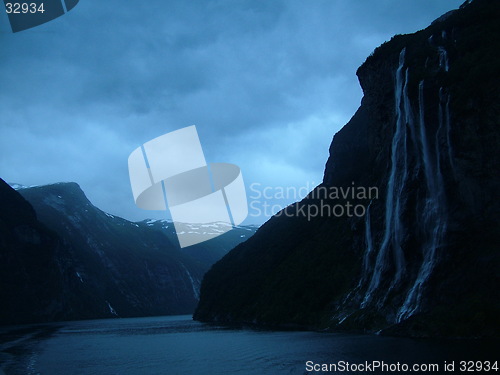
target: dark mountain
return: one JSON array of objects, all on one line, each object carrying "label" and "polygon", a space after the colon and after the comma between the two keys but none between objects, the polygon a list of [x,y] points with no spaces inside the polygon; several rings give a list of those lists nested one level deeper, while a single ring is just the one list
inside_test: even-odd
[{"label": "dark mountain", "polygon": [[303,200],[289,207],[263,225],[251,239],[237,247],[212,267],[202,280],[200,301],[193,318],[201,321],[240,322],[285,326],[289,325],[374,332],[420,336],[499,336],[499,202],[497,198],[500,190],[499,158],[500,82],[500,1],[475,0],[441,17],[426,29],[410,35],[399,35],[376,49],[357,72],[364,94],[360,107],[348,124],[334,136],[322,183]]},{"label": "dark mountain", "polygon": [[[134,223],[106,213],[92,205],[76,183],[65,183],[29,188],[19,187],[17,193],[2,181],[0,199],[2,206],[1,266],[2,305],[7,307],[3,309],[0,323],[11,323],[100,318],[180,314],[192,313],[198,300],[200,280],[211,264],[230,250],[233,246],[246,238],[231,231],[206,243],[199,244],[196,249],[180,249],[174,232],[166,229],[173,224],[161,221],[147,221]],[[250,236],[254,232],[250,227],[241,227],[234,230]],[[214,223],[215,228],[222,223]]]},{"label": "dark mountain", "polygon": [[61,241],[59,237],[38,221],[36,214],[33,208],[25,199],[2,180],[0,179],[0,252],[0,299],[2,306],[0,310],[0,322],[15,322],[53,320],[61,319],[67,306],[64,302],[62,296],[64,292],[64,281],[69,275],[64,266],[59,264],[57,259],[62,247]]}]

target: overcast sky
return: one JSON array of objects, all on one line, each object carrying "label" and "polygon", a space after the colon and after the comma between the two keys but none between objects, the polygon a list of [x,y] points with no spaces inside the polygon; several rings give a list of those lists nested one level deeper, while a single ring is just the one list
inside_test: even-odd
[{"label": "overcast sky", "polygon": [[[132,220],[165,217],[165,213],[143,211],[135,207],[130,187],[127,164],[128,154],[145,142],[170,131],[196,124],[207,162],[228,162],[240,166],[250,199],[265,187],[313,187],[321,182],[332,137],[351,117],[359,105],[362,94],[354,72],[374,49],[393,35],[417,31],[445,12],[458,7],[462,0],[274,0],[178,1],[154,0],[137,2],[81,0],[78,6],[64,16],[36,28],[13,34],[3,11],[0,18],[0,177],[7,181],[30,185],[69,181],[77,182],[96,206],[110,213]],[[265,217],[248,217],[247,223],[261,223]],[[268,202],[284,206],[294,198]]]}]

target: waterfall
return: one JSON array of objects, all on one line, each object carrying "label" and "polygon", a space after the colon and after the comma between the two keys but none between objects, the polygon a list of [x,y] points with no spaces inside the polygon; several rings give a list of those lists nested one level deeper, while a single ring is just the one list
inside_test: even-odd
[{"label": "waterfall", "polygon": [[424,115],[424,96],[423,98],[424,81],[420,81],[418,89],[419,89],[418,95],[419,111],[419,127],[420,133],[421,151],[424,168],[425,175],[427,186],[427,191],[435,191],[435,185],[436,183],[433,168],[432,158],[430,154],[429,149],[427,138]]},{"label": "waterfall", "polygon": [[[427,40],[430,46],[431,45],[432,46],[437,48],[437,49],[439,56],[439,67],[445,71],[446,72],[448,72],[449,68],[448,54],[447,53],[446,49],[442,46],[436,46],[435,44],[434,35],[431,35]],[[447,39],[447,36],[446,31],[443,30],[441,34],[441,38],[443,42]]]},{"label": "waterfall", "polygon": [[439,125],[435,135],[435,143],[434,154],[432,154],[429,145],[425,119],[424,83],[422,80],[419,85],[418,106],[419,104],[419,123],[421,150],[421,155],[424,168],[424,172],[426,183],[426,196],[424,209],[422,211],[422,231],[423,235],[422,252],[423,259],[416,279],[409,291],[404,302],[397,315],[397,321],[399,322],[409,317],[419,309],[423,290],[436,264],[439,247],[441,246],[446,228],[444,183],[441,171],[441,164],[440,135],[447,122],[442,110],[442,102],[440,99],[439,121]]},{"label": "waterfall", "polygon": [[[438,122],[436,127],[426,123],[426,111],[424,93],[425,84],[422,80],[418,86],[418,121],[412,110],[408,92],[409,70],[404,68],[405,60],[405,48],[399,54],[399,64],[395,74],[395,129],[392,137],[391,150],[391,163],[389,171],[385,204],[384,231],[379,246],[372,237],[371,202],[365,217],[365,250],[363,262],[363,274],[358,286],[367,285],[363,300],[359,306],[364,309],[371,303],[376,292],[385,287],[383,293],[377,300],[377,305],[383,305],[391,290],[400,285],[407,268],[403,248],[407,229],[401,220],[406,202],[406,186],[408,178],[422,177],[423,200],[417,211],[418,220],[415,224],[416,235],[421,239],[420,249],[422,258],[415,279],[411,282],[403,302],[396,315],[396,320],[400,322],[418,311],[421,307],[423,292],[439,258],[439,252],[444,240],[447,224],[445,193],[442,168],[448,159],[453,172],[453,162],[450,135],[450,115],[449,108],[450,98],[443,88],[439,90]],[[448,57],[444,47],[438,47],[439,57],[439,68],[447,72],[449,68]],[[416,173],[410,176],[408,154],[413,151],[407,149],[407,141],[410,134],[415,154],[415,163],[411,167]]]},{"label": "waterfall", "polygon": [[[450,133],[451,129],[450,124],[450,119],[449,102],[450,98],[448,94],[445,94],[442,86],[439,91],[439,106],[440,128],[444,120],[444,126],[446,130],[446,147],[448,151],[448,160],[453,174],[455,177],[455,169],[452,154],[453,154],[450,137]],[[438,47],[439,59],[439,65],[442,70],[443,68],[446,73],[449,69],[449,61],[446,49],[443,46]],[[446,33],[444,30],[441,38],[446,39]]]},{"label": "waterfall", "polygon": [[439,98],[438,119],[439,125],[435,135],[435,145],[436,163],[437,177],[440,178],[442,183],[441,164],[441,158],[440,156],[441,152],[440,145],[440,141],[443,137],[442,138],[443,127],[447,125],[445,125],[445,120],[444,98],[443,90],[442,86],[439,90]]},{"label": "waterfall", "polygon": [[440,102],[440,108],[439,106],[440,113],[444,113],[444,120],[446,132],[446,145],[448,160],[451,170],[453,176],[456,177],[453,155],[453,149],[452,149],[450,133],[451,131],[449,103],[450,105],[450,98],[449,94],[445,94],[443,88],[440,88],[439,94]]},{"label": "waterfall", "polygon": [[371,201],[367,208],[365,215],[365,243],[366,247],[363,264],[363,274],[360,280],[358,287],[363,283],[368,276],[371,270],[370,263],[370,259],[373,252],[373,243],[371,225],[371,216],[370,212],[372,201]]},{"label": "waterfall", "polygon": [[[405,75],[405,82],[403,90],[403,99],[404,107],[405,121],[408,126],[409,127],[414,150],[418,150],[419,146],[417,142],[418,138],[415,127],[414,121],[414,117],[409,98],[408,91],[408,87],[407,82],[409,82],[409,71],[407,68]],[[416,166],[417,169],[420,168],[420,161],[417,157],[416,161],[417,165]]]},{"label": "waterfall", "polygon": [[441,46],[438,47],[439,59],[439,64],[440,68],[444,69],[445,72],[448,72],[449,68],[449,64],[448,59],[447,52],[445,48]]},{"label": "waterfall", "polygon": [[190,281],[191,286],[193,291],[193,295],[195,299],[199,301],[199,296],[200,298],[199,292],[200,284],[198,280],[193,279],[193,278],[189,271],[182,262],[180,264],[186,273]]},{"label": "waterfall", "polygon": [[409,80],[408,73],[408,69],[406,69],[402,93],[402,98],[403,108],[398,107],[396,120],[401,133],[399,137],[400,146],[396,152],[397,167],[393,184],[395,204],[392,216],[393,223],[392,244],[393,255],[396,268],[396,274],[391,284],[390,288],[394,287],[402,278],[405,268],[405,261],[402,246],[404,238],[404,227],[401,221],[402,211],[404,204],[404,197],[403,192],[408,176],[408,164],[407,137],[406,126],[408,125],[413,133],[414,132],[413,123],[413,116],[408,95],[408,85]]},{"label": "waterfall", "polygon": [[[407,178],[407,143],[406,124],[411,114],[407,92],[408,70],[403,76],[403,71],[405,59],[405,49],[403,49],[399,56],[399,65],[396,71],[395,96],[396,126],[392,141],[391,152],[391,167],[388,180],[385,207],[385,228],[382,243],[376,257],[373,273],[368,288],[361,306],[363,308],[370,302],[374,292],[380,285],[382,275],[387,267],[389,252],[392,248],[394,264],[396,271],[395,275],[391,283],[391,288],[399,282],[405,269],[405,264],[403,252],[401,246],[403,238],[404,229],[400,220],[402,204],[402,194]],[[372,249],[367,248],[367,252]]]}]

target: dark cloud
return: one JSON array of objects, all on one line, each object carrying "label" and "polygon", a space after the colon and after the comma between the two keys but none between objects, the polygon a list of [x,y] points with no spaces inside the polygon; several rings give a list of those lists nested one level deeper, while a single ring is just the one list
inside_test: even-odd
[{"label": "dark cloud", "polygon": [[436,17],[461,3],[448,0],[376,1],[307,0],[297,1],[155,1],[130,3],[114,0],[96,2],[82,1],[69,14],[39,27],[14,34],[10,33],[5,18],[0,26],[0,108],[2,115],[0,133],[1,176],[9,181],[31,184],[71,181],[79,182],[96,205],[112,213],[136,220],[152,215],[134,208],[128,183],[127,156],[134,149],[151,138],[196,123],[208,161],[231,162],[240,165],[247,183],[297,186],[320,182],[332,135],[352,116],[362,96],[355,75],[356,69],[373,49],[396,33],[412,32],[426,26]]}]

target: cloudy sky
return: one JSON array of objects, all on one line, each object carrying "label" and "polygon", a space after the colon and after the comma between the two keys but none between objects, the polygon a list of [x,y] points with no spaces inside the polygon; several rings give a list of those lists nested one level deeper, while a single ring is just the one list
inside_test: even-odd
[{"label": "cloudy sky", "polygon": [[[4,11],[0,16],[0,176],[6,181],[30,185],[69,181],[77,182],[96,206],[110,213],[134,220],[165,217],[166,213],[142,211],[134,206],[126,161],[133,150],[148,140],[186,126],[196,124],[207,162],[229,162],[241,167],[250,200],[266,187],[313,187],[321,182],[331,137],[348,121],[359,105],[362,94],[355,75],[356,69],[377,46],[397,33],[410,33],[425,27],[444,12],[458,7],[462,0],[209,0],[187,1],[153,0],[141,2],[81,0],[78,6],[64,16],[36,28],[13,34]],[[266,218],[251,209],[247,223],[260,223]],[[267,202],[284,206],[296,197]]]}]

